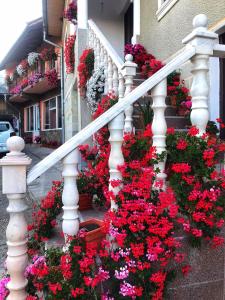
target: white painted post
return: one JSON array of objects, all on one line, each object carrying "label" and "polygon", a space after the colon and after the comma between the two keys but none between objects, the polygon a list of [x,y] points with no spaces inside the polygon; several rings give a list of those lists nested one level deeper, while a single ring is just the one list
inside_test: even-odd
[{"label": "white painted post", "polygon": [[26,172],[27,166],[31,164],[31,159],[26,156],[22,151],[25,146],[24,140],[21,137],[15,136],[8,139],[7,146],[10,152],[2,159],[0,160],[0,164],[2,167],[2,182],[3,194],[6,194],[9,201],[9,205],[7,209],[10,215],[9,223],[6,231],[6,235],[8,248],[6,264],[8,272],[10,276],[10,281],[7,286],[9,293],[8,300],[26,300],[27,294],[25,290],[27,285],[27,280],[24,275],[25,269],[28,263],[27,248],[27,224],[24,213],[26,211],[27,207],[25,200],[26,186]]},{"label": "white painted post", "polygon": [[69,235],[70,236],[75,236],[79,229],[79,218],[78,214],[79,204],[78,206],[79,200],[79,195],[76,182],[76,179],[78,175],[79,150],[75,149],[63,159],[63,170],[62,175],[64,179],[64,185],[62,197],[64,215],[63,213],[63,220],[62,229],[65,236]]},{"label": "white painted post", "polygon": [[[156,149],[156,153],[159,154],[166,151],[166,141],[167,125],[165,117],[165,113],[166,105],[165,101],[167,94],[167,81],[166,79],[154,87],[151,92],[151,96],[153,101],[152,110],[153,108],[154,115],[152,125],[153,141],[153,145]],[[165,170],[166,158],[165,156],[164,160],[155,166],[155,169],[159,168],[160,172],[161,173],[158,173],[156,177],[156,181],[161,181],[163,184],[164,189],[165,187],[165,183],[167,175],[165,174]]]},{"label": "white painted post", "polygon": [[[123,74],[124,74],[126,90],[125,88],[125,96],[129,94],[132,90],[133,84],[133,79],[136,74],[136,70],[137,66],[134,62],[133,64],[133,56],[129,54],[127,54],[125,58],[126,61],[122,68]],[[125,111],[125,121],[124,132],[132,132],[133,130],[133,117],[132,119],[133,111],[133,105],[130,105]]]},{"label": "white painted post", "polygon": [[[124,164],[124,159],[122,151],[123,136],[124,122],[124,113],[121,113],[109,123],[108,127],[110,132],[110,136],[109,140],[111,147],[111,149],[109,159],[110,180],[109,183],[109,191],[112,191],[115,196],[117,195],[122,187],[122,183],[119,187],[114,187],[111,185],[111,181],[114,180],[121,180],[122,182],[122,176],[121,172],[117,169],[118,167],[119,166]],[[123,77],[121,73],[119,73],[119,86],[118,90],[119,96],[119,101],[121,101],[124,96],[124,81]],[[112,198],[111,200],[111,210],[116,210],[117,206],[114,200]]]},{"label": "white painted post", "polygon": [[138,36],[140,36],[141,17],[141,5],[140,0],[133,0],[133,17],[134,21],[133,26],[133,31],[132,44],[137,44],[138,42]]},{"label": "white painted post", "polygon": [[77,0],[77,6],[78,12],[77,10],[78,22],[78,28],[81,29],[87,29],[88,27],[88,0]]},{"label": "white painted post", "polygon": [[193,25],[194,29],[191,34],[186,37],[183,41],[184,44],[190,44],[196,48],[196,54],[191,61],[193,65],[192,69],[193,79],[191,90],[192,102],[191,121],[193,126],[196,126],[199,130],[199,136],[205,133],[206,128],[209,118],[208,102],[209,90],[208,72],[209,70],[209,59],[210,55],[213,55],[213,48],[217,41],[218,35],[212,32],[207,30],[207,25],[208,21],[205,15],[201,14],[196,16],[193,21]]}]

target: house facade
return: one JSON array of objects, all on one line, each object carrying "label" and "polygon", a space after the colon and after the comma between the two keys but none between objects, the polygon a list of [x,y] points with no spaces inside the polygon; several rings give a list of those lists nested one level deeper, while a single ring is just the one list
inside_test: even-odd
[{"label": "house facade", "polygon": [[[224,24],[225,10],[224,1],[220,0],[215,7],[210,1],[203,1],[165,0],[167,1],[159,0],[119,0],[115,2],[104,0],[99,1],[95,0],[74,1],[77,5],[77,22],[75,25],[64,18],[62,23],[60,17],[68,7],[71,1],[56,0],[53,6],[53,0],[43,0],[43,9],[44,21],[48,35],[52,41],[56,39],[65,48],[66,42],[69,36],[76,35],[75,44],[75,57],[74,72],[67,74],[65,65],[64,68],[64,116],[65,140],[71,137],[91,121],[90,111],[84,99],[83,95],[80,96],[78,85],[79,78],[78,77],[77,67],[79,63],[79,59],[84,49],[89,48],[90,34],[88,20],[92,20],[120,57],[124,62],[124,46],[130,43],[135,44],[139,43],[143,45],[149,53],[153,54],[158,59],[164,61],[174,53],[183,47],[182,40],[191,30],[192,25],[190,21],[196,14],[200,13],[207,14],[209,21],[209,29],[219,34],[219,38],[222,44],[224,40]],[[223,120],[225,116],[224,101],[224,85],[223,81],[224,75],[223,61],[218,58],[210,58],[210,84],[211,88],[209,100],[210,119],[214,121],[220,116]],[[181,79],[184,79],[186,87],[190,88],[192,83],[191,64],[188,63],[181,67]],[[54,27],[57,27],[57,34],[55,34]]]},{"label": "house facade", "polygon": [[20,131],[26,142],[31,143],[42,143],[47,145],[56,146],[61,144],[62,140],[62,126],[60,76],[60,55],[55,47],[44,42],[43,37],[43,25],[42,18],[29,23],[22,34],[2,62],[0,68],[5,69],[6,75],[6,79],[8,86],[8,102],[19,111],[20,117]]}]

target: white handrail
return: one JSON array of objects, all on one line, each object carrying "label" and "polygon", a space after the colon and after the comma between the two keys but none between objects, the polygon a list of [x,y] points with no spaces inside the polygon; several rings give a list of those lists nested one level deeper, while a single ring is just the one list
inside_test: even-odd
[{"label": "white handrail", "polygon": [[213,55],[214,57],[225,58],[225,45],[221,44],[216,44],[214,47],[213,51]]},{"label": "white handrail", "polygon": [[101,31],[93,21],[94,20],[89,20],[88,22],[89,26],[98,38],[99,39],[101,43],[104,47],[108,54],[111,58],[113,62],[117,67],[119,71],[120,71],[124,63],[124,62],[115,50],[107,39]]},{"label": "white handrail", "polygon": [[132,104],[154,87],[164,79],[172,72],[178,68],[184,63],[186,62],[195,55],[196,51],[195,47],[188,46],[184,48],[183,47],[183,51],[156,73],[133,90],[133,91],[123,98],[123,100],[119,102],[112,107],[95,120],[88,125],[69,140],[53,152],[32,168],[28,174],[27,183],[29,184],[62,159],[68,154],[75,149],[85,141],[108,123],[127,108],[128,106]]}]

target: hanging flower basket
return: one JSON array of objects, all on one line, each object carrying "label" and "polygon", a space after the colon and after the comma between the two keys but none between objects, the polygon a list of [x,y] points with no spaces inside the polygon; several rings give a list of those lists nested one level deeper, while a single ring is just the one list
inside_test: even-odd
[{"label": "hanging flower basket", "polygon": [[101,242],[105,237],[105,233],[103,231],[103,221],[98,219],[93,219],[95,218],[88,220],[80,223],[80,229],[82,229],[86,231],[86,233],[85,240],[87,244],[94,243],[98,243],[96,244],[100,246]]},{"label": "hanging flower basket", "polygon": [[75,25],[76,23],[77,25],[77,4],[74,2],[76,1],[72,1],[69,5],[67,9],[64,12],[64,18],[66,19]]}]

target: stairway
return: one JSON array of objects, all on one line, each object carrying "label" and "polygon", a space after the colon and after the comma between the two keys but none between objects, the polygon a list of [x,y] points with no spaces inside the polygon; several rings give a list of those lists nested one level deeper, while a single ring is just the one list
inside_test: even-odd
[{"label": "stairway", "polygon": [[[165,113],[165,117],[167,124],[167,128],[173,127],[177,131],[186,131],[187,129],[191,124],[189,118],[184,116],[180,116],[178,115],[175,107],[171,105],[170,97],[166,97],[166,103],[167,107]],[[152,105],[152,99],[150,94],[148,94],[138,99],[138,101],[134,103],[134,110],[133,117],[134,125],[136,132],[143,130],[143,117],[139,107],[140,105],[144,108],[146,108],[148,104]],[[145,80],[140,72],[138,72],[133,81],[134,82],[133,86],[136,87],[142,84]]]}]

